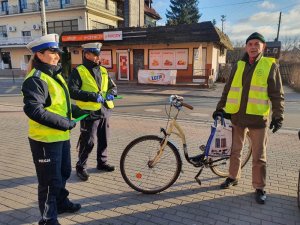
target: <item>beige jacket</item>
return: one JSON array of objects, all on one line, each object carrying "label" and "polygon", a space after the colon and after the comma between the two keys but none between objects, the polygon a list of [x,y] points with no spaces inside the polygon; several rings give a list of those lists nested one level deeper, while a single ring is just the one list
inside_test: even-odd
[{"label": "beige jacket", "polygon": [[[247,52],[241,60],[246,62],[242,80],[243,89],[240,108],[238,112],[231,115],[232,124],[242,127],[260,128],[264,128],[267,126],[269,118],[263,116],[253,115],[246,114],[246,108],[248,100],[248,95],[251,81],[254,70],[256,66],[262,55],[262,54],[258,56],[255,62],[251,66],[249,63],[249,58]],[[284,104],[284,93],[279,68],[277,64],[273,64],[271,68],[270,73],[268,79],[268,95],[270,99],[272,112],[271,114],[272,118],[279,119],[283,120]],[[226,84],[223,91],[221,98],[216,108],[221,109],[225,108],[228,93],[230,89],[233,78],[237,68],[237,63],[232,69],[229,79]]]}]

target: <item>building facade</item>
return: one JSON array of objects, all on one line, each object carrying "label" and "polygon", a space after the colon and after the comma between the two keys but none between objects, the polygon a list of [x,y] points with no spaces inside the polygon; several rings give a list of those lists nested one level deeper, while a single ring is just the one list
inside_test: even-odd
[{"label": "building facade", "polygon": [[69,55],[68,60],[63,63],[64,66],[69,65],[69,68],[65,68],[64,75],[67,76],[71,69],[82,62],[82,50],[80,46],[86,42],[99,41],[103,43],[101,53],[102,65],[106,67],[112,76],[117,80],[132,81],[148,80],[151,83],[159,84],[165,82],[169,82],[171,76],[173,83],[195,82],[206,85],[210,82],[214,82],[218,75],[220,64],[225,64],[226,60],[226,53],[227,49],[232,49],[232,45],[228,37],[212,24],[210,21],[195,24],[171,26],[147,27],[133,27],[109,29],[64,32],[61,36],[61,44],[65,52]]},{"label": "building facade", "polygon": [[[69,31],[90,30],[116,28],[120,26],[144,26],[144,14],[145,0],[1,0],[0,13],[0,74],[2,69],[16,69],[25,70],[31,54],[26,48],[26,44],[38,37],[42,36],[41,8],[40,6],[42,1],[45,3],[46,24],[46,28],[47,33],[56,33],[60,35],[62,32]],[[139,5],[140,11],[136,10]]]}]

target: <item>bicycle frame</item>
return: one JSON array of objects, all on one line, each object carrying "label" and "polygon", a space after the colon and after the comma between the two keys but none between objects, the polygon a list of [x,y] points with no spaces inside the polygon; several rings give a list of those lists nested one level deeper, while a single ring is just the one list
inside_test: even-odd
[{"label": "bicycle frame", "polygon": [[[201,185],[201,182],[199,178],[198,178],[202,172],[203,168],[207,167],[216,162],[228,159],[229,158],[228,156],[219,158],[215,160],[208,159],[207,151],[202,154],[203,157],[200,161],[199,159],[199,163],[194,163],[189,156],[188,151],[186,140],[186,137],[184,131],[181,127],[177,121],[178,116],[181,109],[182,108],[177,108],[177,112],[175,116],[173,117],[168,125],[166,130],[163,128],[161,128],[161,132],[163,132],[164,136],[163,140],[161,144],[160,148],[155,156],[152,160],[149,160],[148,165],[150,168],[154,167],[159,160],[162,155],[165,148],[169,140],[169,137],[173,134],[174,134],[180,138],[182,143],[185,158],[187,162],[191,164],[195,167],[200,167],[199,171],[195,177],[196,181]],[[171,110],[172,106],[170,106],[169,115],[170,115]]]}]

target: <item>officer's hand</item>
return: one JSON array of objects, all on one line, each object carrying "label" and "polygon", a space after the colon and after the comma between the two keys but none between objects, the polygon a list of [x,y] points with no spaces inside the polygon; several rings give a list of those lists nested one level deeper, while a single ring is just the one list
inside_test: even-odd
[{"label": "officer's hand", "polygon": [[300,139],[300,131],[299,129],[298,133],[299,141]]},{"label": "officer's hand", "polygon": [[70,120],[69,126],[68,130],[74,129],[73,128],[76,126],[76,122],[72,120]]},{"label": "officer's hand", "polygon": [[114,99],[114,95],[111,94],[107,94],[106,99],[106,100],[111,101],[115,100]]},{"label": "officer's hand", "polygon": [[269,128],[272,129],[273,134],[274,133],[278,131],[282,126],[282,119],[278,119],[272,118],[272,120],[270,124]]},{"label": "officer's hand", "polygon": [[97,98],[97,102],[100,103],[104,103],[105,100],[104,99],[102,96],[102,95],[99,94]]}]

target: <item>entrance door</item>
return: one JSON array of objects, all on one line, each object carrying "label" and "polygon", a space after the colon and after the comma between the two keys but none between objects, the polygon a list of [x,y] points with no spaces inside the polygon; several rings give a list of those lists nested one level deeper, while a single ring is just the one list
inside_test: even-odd
[{"label": "entrance door", "polygon": [[128,51],[124,50],[121,50],[117,51],[117,59],[118,75],[118,79],[121,80],[129,80],[129,56]]},{"label": "entrance door", "polygon": [[133,52],[133,71],[134,69],[133,74],[133,78],[134,80],[138,80],[138,73],[139,69],[144,69],[144,50],[142,49],[134,49]]}]

